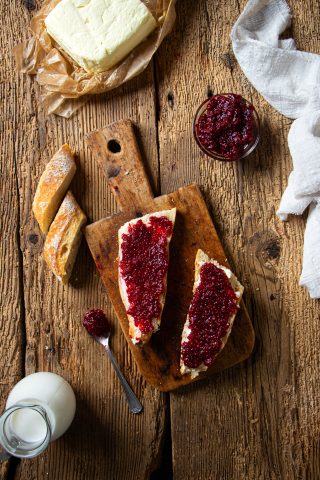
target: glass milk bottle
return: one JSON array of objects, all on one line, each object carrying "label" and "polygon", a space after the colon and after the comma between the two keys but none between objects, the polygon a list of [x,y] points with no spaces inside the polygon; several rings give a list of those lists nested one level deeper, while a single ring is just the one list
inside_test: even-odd
[{"label": "glass milk bottle", "polygon": [[69,427],[75,415],[76,403],[74,392],[69,384],[61,377],[53,373],[45,372],[38,372],[25,377],[15,385],[8,398],[5,411],[0,418],[0,444],[9,455],[22,458],[32,458],[44,451],[50,442],[61,436]]}]

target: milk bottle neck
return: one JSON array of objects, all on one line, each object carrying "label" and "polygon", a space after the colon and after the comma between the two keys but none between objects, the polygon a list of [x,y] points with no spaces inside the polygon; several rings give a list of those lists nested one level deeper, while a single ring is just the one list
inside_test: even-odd
[{"label": "milk bottle neck", "polygon": [[31,458],[36,456],[43,452],[47,447],[51,439],[52,433],[52,427],[47,412],[43,406],[35,403],[26,403],[22,401],[6,409],[0,418],[0,446],[11,455],[20,458]]}]

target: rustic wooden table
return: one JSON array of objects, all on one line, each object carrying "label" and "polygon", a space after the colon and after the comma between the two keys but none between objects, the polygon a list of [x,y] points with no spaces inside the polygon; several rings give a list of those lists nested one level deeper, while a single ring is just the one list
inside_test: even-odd
[{"label": "rustic wooden table", "polygon": [[[157,469],[151,478],[174,479],[221,480],[320,479],[319,302],[311,300],[298,284],[302,258],[304,218],[294,218],[284,225],[274,216],[292,166],[286,139],[291,122],[272,109],[245,79],[232,54],[229,37],[231,27],[245,4],[245,0],[180,0],[177,4],[177,21],[173,32],[164,42],[148,69],[138,78],[116,91],[94,97],[70,120],[45,115],[40,101],[39,88],[32,78],[16,74],[11,51],[13,46],[28,35],[27,29],[32,13],[30,0],[2,0],[0,4],[1,20],[1,96],[2,110],[1,135],[2,158],[1,173],[1,300],[1,408],[12,386],[24,375],[41,370],[55,371],[65,377],[75,389],[78,403],[76,419],[67,434],[35,460],[6,462],[1,465],[1,477],[19,480],[146,479]],[[245,298],[257,335],[255,352],[246,363],[169,395],[162,394],[147,385],[138,373],[85,244],[81,248],[71,286],[63,288],[46,269],[41,258],[43,238],[31,212],[31,203],[38,179],[47,161],[63,142],[68,141],[79,153],[79,168],[72,188],[92,222],[117,210],[114,200],[84,143],[84,134],[126,116],[139,125],[144,153],[156,195],[196,181],[201,187],[231,263],[246,288]],[[256,153],[242,163],[226,164],[210,160],[199,151],[192,137],[191,122],[196,106],[211,93],[227,91],[239,92],[254,103],[262,119],[262,141]],[[85,333],[81,325],[82,312],[91,307],[104,307],[113,323],[115,331],[113,347],[120,364],[144,405],[143,416],[130,415],[119,384],[105,354]],[[320,53],[320,5],[318,0],[290,0],[294,15],[292,33],[299,48]]]}]

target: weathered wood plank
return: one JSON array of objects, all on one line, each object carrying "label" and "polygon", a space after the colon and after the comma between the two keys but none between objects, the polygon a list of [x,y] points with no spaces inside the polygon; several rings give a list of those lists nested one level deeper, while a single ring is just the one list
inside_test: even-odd
[{"label": "weathered wood plank", "polygon": [[[160,112],[159,135],[162,193],[168,192],[196,180],[202,187],[231,262],[247,288],[246,298],[258,337],[255,355],[247,364],[171,395],[174,473],[176,479],[266,479],[320,478],[320,427],[318,419],[319,304],[298,287],[303,237],[304,219],[293,219],[286,227],[276,220],[275,212],[291,167],[286,141],[290,121],[275,113],[248,84],[230,53],[229,31],[239,12],[238,2],[193,2],[178,2],[178,21],[174,32],[157,55]],[[9,390],[22,373],[22,337],[19,273],[19,242],[15,236],[20,221],[22,229],[20,240],[23,256],[28,345],[26,371],[49,369],[64,375],[76,389],[79,405],[77,418],[70,432],[39,459],[22,463],[17,473],[20,479],[146,478],[158,451],[164,423],[164,398],[145,386],[137,374],[124,340],[117,329],[113,346],[128,378],[144,396],[145,416],[133,419],[129,417],[118,385],[103,353],[85,337],[80,325],[82,311],[93,306],[103,306],[111,316],[109,305],[84,245],[78,260],[72,286],[65,290],[52,279],[41,263],[42,239],[30,213],[32,194],[45,162],[60,144],[67,139],[80,150],[80,170],[74,183],[74,190],[80,203],[93,221],[116,210],[116,206],[84,146],[83,137],[86,132],[122,117],[130,116],[142,126],[143,142],[158,191],[153,82],[150,70],[124,88],[94,100],[69,121],[45,117],[38,104],[39,92],[31,80],[15,75],[9,49],[25,34],[30,16],[22,5],[34,2],[3,0],[0,6],[2,29],[1,95],[5,122],[1,130],[2,170],[6,182],[1,182],[2,206],[1,285],[3,386],[1,390],[2,407]],[[263,140],[258,153],[239,165],[226,165],[206,159],[191,140],[192,111],[208,92],[235,90],[253,100],[263,119]],[[294,12],[294,31],[299,47],[319,52],[319,3],[314,0],[291,1]],[[15,157],[18,164],[19,214],[13,170]]]},{"label": "weathered wood plank", "polygon": [[[26,373],[44,370],[54,371],[67,379],[75,390],[78,403],[76,418],[70,430],[62,439],[51,445],[46,453],[34,460],[21,462],[16,473],[16,479],[84,479],[93,478],[128,479],[147,478],[158,456],[164,427],[165,397],[147,386],[138,373],[116,321],[88,250],[83,242],[70,286],[64,287],[56,281],[43,263],[41,255],[43,239],[31,212],[31,203],[38,179],[47,161],[63,142],[69,142],[78,153],[78,170],[71,189],[92,222],[113,212],[116,207],[105,181],[84,144],[84,134],[123,117],[130,117],[141,126],[140,130],[149,169],[153,176],[153,184],[157,185],[158,164],[156,143],[153,77],[151,67],[138,79],[116,92],[94,98],[70,120],[45,116],[40,103],[40,92],[32,80],[14,73],[13,58],[9,55],[5,58],[8,63],[5,89],[12,92],[8,99],[7,114],[11,111],[15,114],[11,125],[16,137],[6,146],[9,159],[3,168],[11,169],[9,179],[14,183],[11,149],[14,140],[20,198],[21,246],[23,257],[23,274],[27,345],[26,350]],[[5,370],[3,396],[21,373],[18,348],[21,344],[21,333],[17,333],[19,318],[18,247],[15,235],[18,211],[17,195],[14,184],[4,185],[5,208],[7,213],[3,218],[6,236],[4,245],[7,265],[1,279],[8,294],[3,300],[8,320],[3,319],[8,342],[7,356],[4,361],[11,361],[11,366]],[[130,415],[123,393],[105,353],[87,335],[81,324],[83,312],[92,307],[101,307],[105,309],[114,328],[112,344],[116,356],[126,376],[144,405],[144,413],[139,416]],[[2,18],[6,19],[6,36],[2,39],[8,51],[26,32],[29,16],[20,0],[3,3]],[[18,321],[9,323],[11,316]],[[9,345],[15,335],[16,342]]]},{"label": "weathered wood plank", "polygon": [[[0,412],[4,410],[7,397],[14,384],[24,375],[24,311],[22,258],[20,242],[20,225],[19,182],[17,168],[19,152],[24,151],[26,145],[20,145],[19,128],[24,129],[26,133],[26,139],[32,128],[32,124],[29,123],[25,105],[20,101],[18,96],[21,92],[21,85],[12,68],[12,59],[9,53],[12,47],[15,36],[20,33],[19,28],[7,14],[8,2],[0,2],[0,28],[1,32],[0,45],[1,54],[0,71],[0,91],[1,113],[0,136],[0,202],[0,284],[1,288],[0,305],[1,314],[0,319],[1,342],[0,369],[1,373],[0,390]],[[0,466],[0,478],[5,478],[8,471],[9,462],[2,462]],[[23,118],[19,119],[19,112],[23,112]],[[24,21],[27,21],[28,15],[24,14]]]},{"label": "weathered wood plank", "polygon": [[[171,395],[171,411],[174,479],[267,479],[319,478],[320,425],[317,421],[319,400],[319,302],[309,300],[307,293],[298,287],[303,239],[304,221],[300,217],[283,226],[276,218],[275,213],[291,167],[286,137],[291,122],[274,111],[248,83],[236,63],[231,51],[229,32],[245,1],[195,2],[187,0],[177,4],[177,24],[173,33],[157,56],[156,60],[159,88],[160,120],[159,124],[160,174],[163,193],[172,191],[183,184],[196,181],[202,186],[231,263],[246,287],[245,297],[258,337],[255,354],[246,364],[223,373],[211,380],[196,384]],[[228,91],[241,93],[255,104],[262,120],[262,142],[256,154],[239,164],[226,164],[208,159],[200,152],[192,138],[191,121],[197,105],[206,98],[207,94]],[[319,52],[319,24],[314,21],[319,15],[319,5],[312,0],[291,2],[295,15],[294,32],[299,32],[298,45]]]}]

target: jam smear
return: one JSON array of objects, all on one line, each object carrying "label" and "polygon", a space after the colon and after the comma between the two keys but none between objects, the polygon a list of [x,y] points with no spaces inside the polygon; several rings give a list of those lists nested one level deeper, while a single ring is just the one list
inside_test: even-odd
[{"label": "jam smear", "polygon": [[129,304],[127,313],[133,317],[135,325],[145,334],[153,330],[152,320],[159,317],[161,313],[161,305],[160,300],[165,290],[164,280],[168,270],[168,265],[169,261],[167,249],[168,237],[172,235],[173,226],[171,221],[165,217],[160,217],[150,216],[147,226],[141,219],[136,223],[129,226],[128,233],[122,235],[122,258],[119,263],[120,273],[125,282]]},{"label": "jam smear", "polygon": [[206,109],[200,116],[195,127],[198,139],[202,146],[212,153],[216,153],[228,160],[234,160],[240,157],[243,153],[246,146],[253,142],[255,136],[253,112],[253,106],[246,101],[242,96],[235,94],[228,94],[226,95],[218,95],[212,96],[208,102]]},{"label": "jam smear", "polygon": [[211,263],[207,262],[202,265],[200,272],[200,283],[195,292],[189,310],[189,327],[191,331],[181,348],[182,358],[186,366],[190,368],[196,368],[203,364],[208,367],[212,365],[221,348],[222,343],[221,339],[225,336],[228,330],[230,317],[236,313],[238,309],[237,301],[238,299],[225,272]]},{"label": "jam smear", "polygon": [[93,309],[86,312],[83,319],[83,324],[86,329],[90,335],[100,337],[105,337],[109,334],[110,328],[105,313],[100,309]]}]

